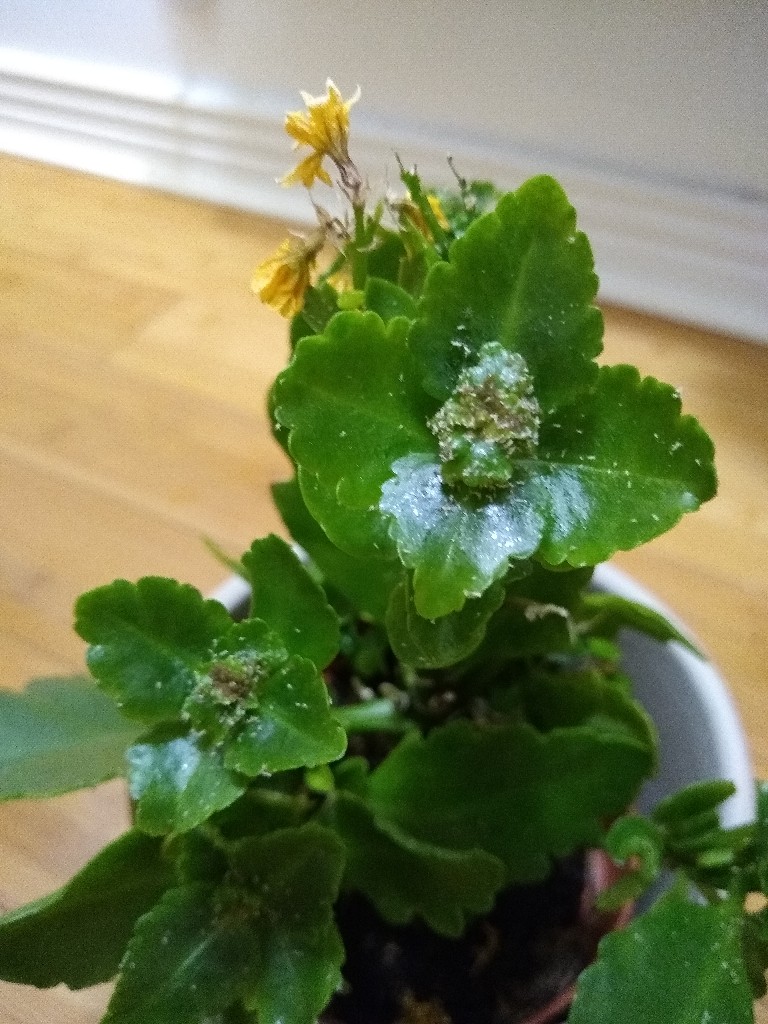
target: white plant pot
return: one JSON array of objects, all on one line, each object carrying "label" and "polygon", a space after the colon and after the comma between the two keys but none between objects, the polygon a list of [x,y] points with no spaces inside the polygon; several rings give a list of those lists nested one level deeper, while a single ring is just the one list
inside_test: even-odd
[{"label": "white plant pot", "polygon": [[[638,802],[640,808],[647,811],[665,796],[692,782],[713,779],[728,779],[734,782],[737,793],[723,806],[723,825],[732,826],[752,820],[755,812],[755,794],[752,768],[744,731],[727,688],[714,667],[677,643],[660,643],[635,631],[624,631],[621,640],[625,670],[633,682],[636,695],[653,718],[660,735],[661,761],[659,774],[645,786]],[[596,590],[613,593],[656,609],[676,624],[680,631],[694,639],[685,625],[650,593],[618,569],[605,563],[596,569],[593,581]],[[210,595],[232,612],[243,611],[250,593],[248,585],[239,577],[233,575]]]}]

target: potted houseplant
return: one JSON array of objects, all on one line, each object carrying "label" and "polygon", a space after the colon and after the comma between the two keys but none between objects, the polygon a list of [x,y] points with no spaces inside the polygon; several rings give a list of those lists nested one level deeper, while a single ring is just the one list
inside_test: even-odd
[{"label": "potted houseplant", "polygon": [[[105,736],[98,762],[68,765],[53,747],[42,777],[31,779],[7,757],[0,780],[3,798],[63,791],[117,774],[125,753],[134,824],[55,894],[0,918],[0,977],[14,982],[81,987],[119,976],[105,1019],[108,1024],[312,1024],[318,1017],[347,1024],[548,1022],[567,1012],[572,1023],[748,1021],[768,963],[768,916],[746,897],[768,891],[768,802],[760,789],[756,822],[725,828],[717,812],[734,788],[728,780],[702,779],[641,813],[635,801],[660,760],[657,731],[621,668],[617,634],[626,626],[659,642],[691,643],[664,615],[627,597],[589,588],[596,563],[661,533],[715,494],[712,444],[670,388],[626,366],[597,368],[602,332],[591,252],[560,185],[542,176],[503,196],[488,184],[457,180],[453,194],[430,194],[415,171],[400,169],[405,195],[374,202],[348,148],[349,102],[329,82],[327,94],[286,119],[290,135],[309,150],[287,182],[338,181],[342,212],[317,207],[318,227],[307,237],[292,236],[254,275],[254,291],[291,320],[292,357],[269,396],[275,436],[293,461],[294,477],[274,487],[275,502],[301,554],[278,537],[259,538],[233,567],[251,587],[242,615],[172,579],[118,580],[80,597],[75,614],[94,680],[33,687],[12,705],[21,740],[76,706],[79,730]],[[665,871],[673,880],[648,909],[610,935]]]}]

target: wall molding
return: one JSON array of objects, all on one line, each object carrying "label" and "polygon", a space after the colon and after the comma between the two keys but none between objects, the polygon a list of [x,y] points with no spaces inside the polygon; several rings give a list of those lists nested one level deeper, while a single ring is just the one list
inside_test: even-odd
[{"label": "wall molding", "polygon": [[[451,136],[413,124],[398,124],[398,129],[356,113],[355,155],[365,168],[387,167],[395,180],[394,145],[429,179],[442,184],[450,179],[444,156],[449,151],[465,176],[494,179],[501,187],[513,187],[532,174],[547,170],[563,182],[591,239],[606,301],[768,343],[768,202],[662,182],[656,176],[626,175],[548,155],[542,159],[497,141]],[[303,223],[311,217],[311,208],[301,191],[283,189],[274,182],[289,167],[292,154],[282,129],[283,103],[273,97],[255,96],[167,77],[0,49],[0,151]]]}]

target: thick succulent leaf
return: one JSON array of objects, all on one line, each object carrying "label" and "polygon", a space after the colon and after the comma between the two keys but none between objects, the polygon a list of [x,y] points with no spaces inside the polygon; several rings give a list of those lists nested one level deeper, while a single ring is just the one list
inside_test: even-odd
[{"label": "thick succulent leaf", "polygon": [[365,306],[367,310],[377,313],[386,324],[395,317],[403,317],[413,320],[416,315],[416,304],[409,293],[391,281],[380,278],[369,276],[365,288]]},{"label": "thick succulent leaf", "polygon": [[90,644],[87,657],[88,666],[102,688],[114,697],[127,716],[149,723],[177,717],[185,699],[194,685],[195,672],[216,638],[232,624],[228,613],[218,602],[205,600],[196,588],[159,577],[146,577],[134,584],[122,579],[87,593],[77,600],[75,628],[79,635]]},{"label": "thick succulent leaf", "polygon": [[401,575],[401,568],[398,562],[384,562],[370,559],[362,560],[346,553],[331,541],[308,510],[297,481],[293,480],[273,485],[272,491],[275,503],[285,524],[295,541],[304,549],[321,572],[326,583],[338,591],[358,613],[380,621],[384,619],[390,594]]},{"label": "thick succulent leaf", "polygon": [[488,912],[505,878],[504,865],[495,857],[477,849],[453,850],[417,839],[384,820],[375,820],[372,812],[363,800],[347,793],[338,793],[328,808],[328,818],[344,842],[346,849],[345,887],[360,891],[369,898],[383,918],[393,924],[408,924],[416,917],[422,917],[429,926],[440,934],[457,937],[462,933],[469,916]]},{"label": "thick succulent leaf", "polygon": [[255,541],[241,560],[252,588],[251,616],[265,622],[281,639],[290,653],[310,659],[320,669],[324,668],[337,653],[340,639],[338,618],[328,603],[322,589],[311,577],[289,545],[275,535]]},{"label": "thick succulent leaf", "polygon": [[102,1024],[195,1024],[227,1009],[252,986],[259,959],[256,933],[249,921],[248,892],[233,888],[224,889],[200,883],[170,889],[158,905],[139,921],[121,966],[121,974]]},{"label": "thick succulent leaf", "polygon": [[476,220],[450,250],[450,262],[437,264],[429,275],[410,342],[422,368],[425,389],[442,401],[448,398],[464,365],[474,360],[484,344],[495,341],[523,356],[534,377],[537,398],[545,412],[591,387],[596,375],[595,357],[601,351],[602,317],[592,304],[598,287],[587,237],[575,230],[575,214],[560,186],[551,178],[538,176],[501,200],[496,210]]},{"label": "thick succulent leaf", "polygon": [[136,803],[135,820],[138,827],[153,835],[187,831],[207,820],[213,813],[231,804],[244,790],[245,784],[225,767],[221,746],[206,746],[198,733],[183,735],[169,735],[163,729],[128,749],[130,795]]},{"label": "thick succulent leaf", "polygon": [[672,388],[649,377],[641,379],[636,369],[628,366],[601,367],[595,391],[543,423],[537,458],[521,463],[520,491],[544,517],[545,525],[539,556],[551,564],[594,565],[621,550],[630,549],[668,530],[685,514],[713,496],[716,488],[712,442],[693,418],[680,415],[680,397]]},{"label": "thick succulent leaf", "polygon": [[250,777],[302,767],[311,767],[337,760],[346,750],[346,735],[331,712],[327,686],[312,663],[304,659],[291,657],[277,669],[260,685],[257,696],[250,702],[250,710],[240,731],[228,747],[224,760],[227,767]]},{"label": "thick succulent leaf", "polygon": [[83,677],[36,679],[20,693],[0,692],[0,800],[28,797],[53,796],[80,788],[93,786],[125,773],[125,750],[136,738],[138,727],[120,715],[112,699],[100,692],[91,680]]},{"label": "thick succulent leaf", "polygon": [[389,820],[414,837],[452,849],[465,850],[479,847],[504,861],[510,882],[534,881],[547,876],[552,858],[601,840],[602,822],[621,812],[633,800],[652,763],[646,746],[632,737],[594,726],[578,726],[542,734],[526,723],[478,727],[464,720],[434,729],[426,738],[408,735],[370,776],[368,801],[378,818]]},{"label": "thick succulent leaf", "polygon": [[413,361],[405,342],[407,321],[398,317],[386,326],[376,313],[346,312],[333,317],[322,336],[304,339],[298,346],[293,361],[277,380],[275,413],[279,422],[291,431],[289,445],[292,457],[303,471],[316,475],[328,487],[335,488],[338,500],[351,507],[364,509],[378,501],[382,484],[391,474],[392,463],[409,452],[433,450],[435,442],[425,423],[433,406],[418,386]]},{"label": "thick succulent leaf", "polygon": [[391,533],[403,564],[413,570],[414,603],[419,614],[428,619],[435,619],[461,609],[468,597],[478,597],[506,573],[510,559],[521,560],[533,554],[541,539],[542,521],[538,512],[526,498],[512,491],[496,499],[479,500],[454,494],[444,486],[439,463],[434,456],[416,454],[399,460],[394,466],[395,476],[384,485],[380,508],[392,517]]},{"label": "thick succulent leaf", "polygon": [[329,538],[340,550],[359,560],[374,562],[382,560],[391,562],[397,558],[397,551],[390,537],[388,519],[381,515],[378,506],[374,504],[362,509],[348,507],[339,501],[336,486],[326,484],[317,477],[298,468],[298,480],[302,496],[309,512]]},{"label": "thick succulent leaf", "polygon": [[678,630],[664,615],[645,605],[611,594],[592,593],[585,595],[580,611],[584,627],[588,628],[590,636],[599,636],[614,640],[621,629],[628,628],[641,632],[661,642],[675,641],[681,644],[701,657],[700,653],[687,637]]},{"label": "thick succulent leaf", "polygon": [[650,911],[635,920],[622,931],[611,934],[601,942],[598,960],[582,974],[568,1024],[610,1024],[631,1019],[632,1024],[698,1024],[723,1021],[729,1024],[749,1024],[753,1021],[752,996],[741,952],[741,908],[731,900],[707,907],[691,902],[683,886],[678,886],[660,898]]},{"label": "thick succulent leaf", "polygon": [[332,907],[337,895],[343,870],[344,848],[337,836],[327,828],[311,823],[297,829],[286,829],[252,840],[244,840],[235,854],[235,862],[239,875],[248,879],[259,913],[255,923],[258,929],[259,951],[252,987],[245,1001],[249,1009],[255,1010],[260,1024],[313,1024],[341,983],[340,969],[344,959],[344,948],[334,922]]},{"label": "thick succulent leaf", "polygon": [[0,977],[7,981],[47,987],[63,983],[75,990],[111,979],[116,974],[136,921],[156,903],[173,880],[172,867],[162,858],[160,841],[132,830],[110,844],[58,891],[0,918]]},{"label": "thick succulent leaf", "polygon": [[404,664],[418,668],[439,668],[454,664],[470,655],[483,639],[488,621],[504,599],[504,588],[499,584],[490,587],[481,597],[467,601],[461,610],[432,621],[421,616],[416,609],[411,581],[406,577],[393,589],[386,616],[386,627],[390,643],[398,659]]}]

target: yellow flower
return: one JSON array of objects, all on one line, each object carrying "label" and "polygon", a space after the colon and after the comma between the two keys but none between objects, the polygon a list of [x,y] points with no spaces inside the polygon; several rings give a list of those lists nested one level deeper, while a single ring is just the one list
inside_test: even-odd
[{"label": "yellow flower", "polygon": [[276,252],[256,268],[251,278],[251,289],[266,304],[287,318],[293,317],[303,306],[305,293],[310,284],[312,271],[318,254],[324,243],[324,233],[316,232],[308,239],[292,235],[281,244]]},{"label": "yellow flower", "polygon": [[439,199],[435,194],[429,193],[427,196],[428,203],[440,227],[444,230],[450,230],[450,224],[444,212]]},{"label": "yellow flower", "polygon": [[281,179],[283,184],[288,185],[300,182],[309,188],[317,178],[330,185],[331,179],[321,162],[327,155],[340,169],[351,164],[348,152],[349,110],[360,97],[359,87],[349,100],[345,101],[330,78],[326,84],[327,92],[325,96],[313,97],[305,93],[301,94],[307,110],[288,113],[285,122],[285,130],[295,141],[295,148],[305,144],[314,151],[302,160],[294,169]]},{"label": "yellow flower", "polygon": [[[433,234],[421,209],[410,198],[406,198],[394,204],[401,214],[410,221],[424,237],[433,242]],[[445,230],[450,230],[450,224],[442,208],[439,198],[434,193],[427,193],[426,199],[439,227]]]}]

